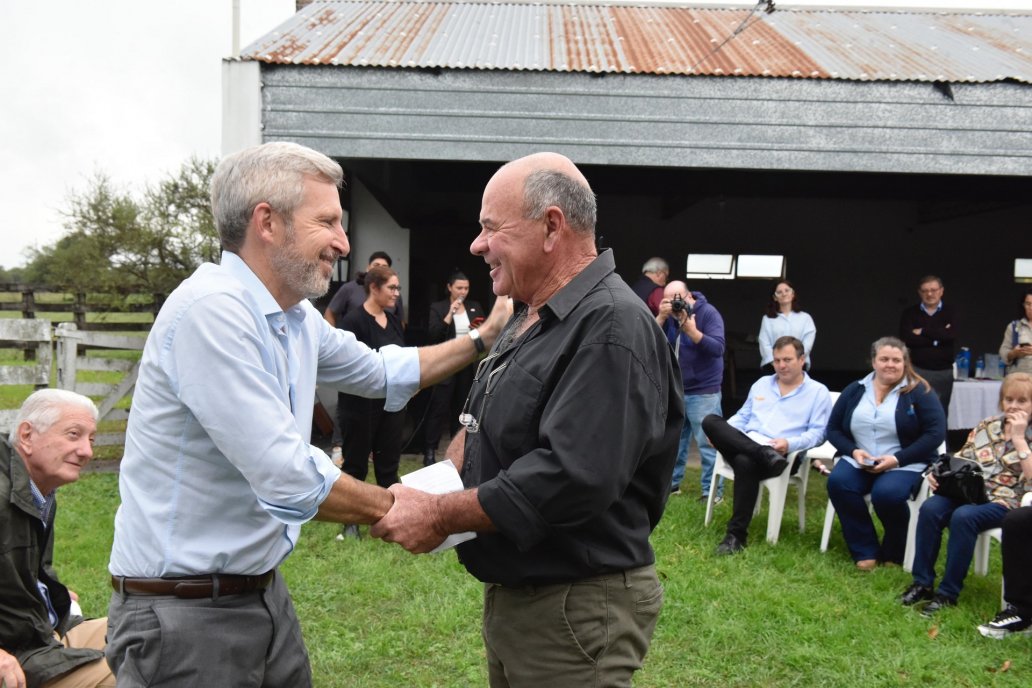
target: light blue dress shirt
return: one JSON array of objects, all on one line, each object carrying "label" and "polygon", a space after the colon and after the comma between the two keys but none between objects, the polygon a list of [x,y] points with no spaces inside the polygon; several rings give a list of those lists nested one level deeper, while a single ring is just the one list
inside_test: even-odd
[{"label": "light blue dress shirt", "polygon": [[418,351],[390,346],[377,352],[356,341],[353,334],[330,326],[307,300],[283,311],[256,275],[236,254],[225,252],[220,265],[204,264],[174,291],[162,308],[147,339],[134,394],[120,471],[121,504],[116,514],[114,540],[109,569],[115,576],[148,577],[224,573],[256,575],[279,565],[296,544],[301,524],[313,518],[340,473],[323,451],[309,444],[317,383],[348,393],[386,399],[386,410],[400,410],[419,387]]},{"label": "light blue dress shirt", "polygon": [[804,373],[804,382],[782,397],[776,375],[765,376],[753,383],[746,401],[738,412],[728,420],[728,424],[744,433],[755,432],[772,439],[783,438],[787,440],[789,453],[818,446],[824,441],[826,427],[832,406],[829,392],[826,386],[814,380]]},{"label": "light blue dress shirt", "polygon": [[[875,457],[887,455],[895,456],[902,448],[898,438],[895,415],[901,390],[908,385],[908,380],[905,376],[885,397],[879,405],[876,401],[873,380],[873,371],[860,381],[865,390],[853,413],[850,423],[850,429],[857,446]],[[927,467],[924,463],[919,462],[889,470],[899,470],[922,471]],[[850,456],[844,456],[845,460],[857,469],[864,468]]]}]

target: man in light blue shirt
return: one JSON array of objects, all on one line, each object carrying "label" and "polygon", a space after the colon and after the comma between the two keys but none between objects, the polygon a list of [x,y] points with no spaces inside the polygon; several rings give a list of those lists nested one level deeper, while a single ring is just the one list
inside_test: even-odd
[{"label": "man in light blue shirt", "polygon": [[[795,337],[785,336],[777,339],[773,346],[775,374],[760,378],[751,388],[746,402],[736,414],[726,421],[715,414],[703,419],[703,429],[710,441],[735,473],[732,517],[728,522],[725,538],[717,547],[717,554],[735,554],[746,547],[748,532],[761,481],[781,474],[788,468],[786,455],[792,452],[805,450],[822,444],[832,403],[826,386],[810,378],[805,371],[805,356],[803,343]],[[801,463],[798,459],[792,470],[798,470]]]},{"label": "man in light blue shirt", "polygon": [[394,503],[390,492],[340,473],[323,451],[309,444],[316,384],[353,394],[386,399],[387,410],[400,410],[416,391],[469,364],[496,336],[509,314],[501,307],[471,336],[416,350],[391,346],[376,352],[357,342],[353,334],[330,326],[307,300],[325,294],[335,261],[348,253],[338,189],[343,177],[340,165],[318,152],[290,143],[267,143],[224,158],[212,178],[212,209],[223,247],[221,265],[204,264],[171,294],[155,321],[141,359],[120,474],[120,500],[109,567],[113,584],[107,657],[121,685],[237,685],[243,676],[256,677],[254,686],[310,686],[311,671],[290,598],[277,567],[295,547],[301,524],[313,518],[346,523],[375,523]]}]

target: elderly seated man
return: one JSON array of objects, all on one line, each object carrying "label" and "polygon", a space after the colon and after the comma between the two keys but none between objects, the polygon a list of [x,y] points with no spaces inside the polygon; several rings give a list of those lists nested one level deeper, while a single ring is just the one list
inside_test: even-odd
[{"label": "elderly seated man", "polygon": [[703,431],[735,473],[732,517],[727,524],[726,535],[716,550],[717,554],[728,555],[738,553],[746,546],[749,526],[761,481],[781,474],[787,466],[786,455],[791,452],[809,449],[822,443],[832,404],[828,388],[808,376],[804,369],[806,359],[802,342],[795,337],[783,336],[775,341],[773,350],[775,374],[763,377],[754,383],[742,408],[727,421],[716,415],[710,415],[703,419]]},{"label": "elderly seated man", "polygon": [[67,390],[45,389],[31,394],[20,408],[9,439],[0,437],[0,620],[0,686],[11,688],[82,688],[115,687],[115,680],[103,656],[107,618],[85,620],[72,610],[75,595],[60,582],[52,566],[57,487],[78,480],[81,468],[91,460],[98,411],[91,399]]}]

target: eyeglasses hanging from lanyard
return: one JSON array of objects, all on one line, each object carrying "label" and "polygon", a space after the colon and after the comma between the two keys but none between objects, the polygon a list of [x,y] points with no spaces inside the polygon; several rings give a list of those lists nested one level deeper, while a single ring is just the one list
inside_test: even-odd
[{"label": "eyeglasses hanging from lanyard", "polygon": [[486,374],[485,388],[481,401],[478,416],[482,417],[487,400],[493,391],[500,375],[509,366],[509,360],[495,368],[494,363],[502,354],[498,352],[494,352],[479,362],[471,387],[459,416],[459,421],[466,429],[467,433],[479,433],[480,423],[477,417],[469,413],[469,409],[472,393],[476,386]]}]

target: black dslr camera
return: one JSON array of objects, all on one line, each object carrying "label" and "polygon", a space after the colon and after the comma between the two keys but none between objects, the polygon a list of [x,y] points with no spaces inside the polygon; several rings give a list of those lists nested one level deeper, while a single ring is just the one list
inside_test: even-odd
[{"label": "black dslr camera", "polygon": [[686,316],[691,317],[692,315],[692,306],[680,295],[675,295],[671,300],[671,308],[673,313],[678,313],[685,312]]}]

